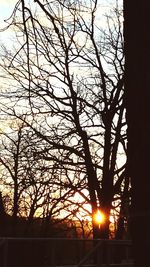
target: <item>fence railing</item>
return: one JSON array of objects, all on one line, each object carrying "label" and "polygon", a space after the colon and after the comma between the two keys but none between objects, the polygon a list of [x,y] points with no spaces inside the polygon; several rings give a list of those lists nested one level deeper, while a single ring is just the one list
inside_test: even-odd
[{"label": "fence railing", "polygon": [[131,241],[127,240],[103,240],[99,239],[95,240],[83,239],[71,239],[37,238],[0,238],[0,257],[1,267],[63,267],[106,267],[133,267],[132,245]]}]

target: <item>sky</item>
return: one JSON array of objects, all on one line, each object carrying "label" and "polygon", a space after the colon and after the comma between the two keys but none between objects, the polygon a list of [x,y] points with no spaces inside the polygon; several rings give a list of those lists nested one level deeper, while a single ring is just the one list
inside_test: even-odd
[{"label": "sky", "polygon": [[0,0],[0,28],[4,26],[5,25],[4,20],[10,17],[11,14],[14,7],[17,2],[17,0]]},{"label": "sky", "polygon": [[15,5],[18,1],[19,0],[0,0],[0,43],[7,43],[9,40],[10,35],[10,31],[8,31],[2,32],[2,29],[7,26],[7,23],[4,21],[7,20],[11,15]]},{"label": "sky", "polygon": [[[4,20],[10,17],[10,16],[15,5],[18,1],[19,0],[0,0],[0,28],[5,25]],[[111,4],[115,2],[115,0],[98,0],[99,4],[106,8],[108,6],[113,5]],[[119,0],[120,3],[121,0]]]},{"label": "sky", "polygon": [[[7,25],[5,21],[6,20],[10,17],[15,6],[15,4],[19,1],[17,0],[0,0],[0,29],[1,29]],[[115,0],[98,0],[98,3],[101,7],[103,12],[107,11],[107,8],[111,8],[109,7],[114,5],[113,4],[117,1]],[[4,33],[0,32],[0,42],[5,42],[5,38],[9,39],[9,33],[8,31]],[[119,3],[123,1],[122,0],[118,0]],[[31,0],[27,0],[26,3],[30,1]]]}]

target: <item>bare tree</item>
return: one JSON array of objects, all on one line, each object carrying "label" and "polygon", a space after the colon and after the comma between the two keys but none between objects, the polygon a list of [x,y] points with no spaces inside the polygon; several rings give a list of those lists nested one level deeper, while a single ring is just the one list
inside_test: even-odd
[{"label": "bare tree", "polygon": [[[35,1],[32,7],[22,0],[17,3],[10,24],[15,27],[17,41],[20,47],[14,52],[7,51],[7,56],[3,60],[2,66],[15,81],[17,89],[14,98],[24,102],[26,106],[22,111],[28,114],[24,121],[42,141],[44,145],[36,152],[36,156],[41,158],[48,162],[53,161],[59,171],[62,170],[68,174],[66,181],[63,174],[61,182],[63,188],[70,186],[76,188],[76,177],[80,178],[80,185],[84,184],[87,190],[84,199],[91,205],[92,219],[99,208],[105,213],[105,223],[100,230],[93,220],[93,231],[94,237],[109,237],[109,218],[115,196],[120,193],[125,179],[125,156],[121,157],[125,149],[125,129],[124,106],[123,83],[124,61],[121,13],[116,2],[115,13],[106,15],[107,27],[102,28],[99,13],[101,7],[96,0],[85,3],[81,1]],[[19,118],[20,114],[17,109],[13,107],[13,114]]]},{"label": "bare tree", "polygon": [[[53,164],[53,161],[48,161],[48,163],[44,160],[36,156],[38,149],[42,147],[42,141],[38,139],[32,130],[23,123],[13,119],[11,125],[7,126],[7,132],[1,132],[1,139],[0,166],[1,170],[0,181],[4,192],[1,201],[1,209],[2,215],[6,212],[7,215],[12,216],[12,220],[10,220],[12,227],[12,234],[16,235],[18,231],[18,224],[20,224],[20,218],[26,218],[27,225],[25,230],[28,235],[33,231],[34,217],[43,218],[41,234],[44,235],[46,234],[51,222],[51,225],[56,223],[60,217],[59,214],[62,212],[61,221],[65,220],[70,217],[70,221],[72,218],[72,208],[68,208],[76,205],[80,209],[85,209],[81,207],[85,203],[83,192],[82,195],[82,202],[81,200],[74,204],[72,199],[75,192],[79,194],[83,187],[80,179],[75,176],[76,181],[73,186],[73,181],[69,179],[69,175],[66,170],[64,175],[63,170],[58,170],[56,164]],[[67,176],[71,185],[67,185]],[[66,210],[65,215],[63,215],[62,211]],[[9,232],[7,228],[5,232]],[[6,209],[3,206],[5,205]]]}]

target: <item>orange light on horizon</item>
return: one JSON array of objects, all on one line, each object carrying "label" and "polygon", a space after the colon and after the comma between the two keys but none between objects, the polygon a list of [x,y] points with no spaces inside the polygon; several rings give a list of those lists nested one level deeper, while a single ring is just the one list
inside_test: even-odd
[{"label": "orange light on horizon", "polygon": [[105,222],[105,217],[104,213],[102,213],[99,209],[96,214],[94,216],[94,220],[98,225],[99,223],[99,226]]}]

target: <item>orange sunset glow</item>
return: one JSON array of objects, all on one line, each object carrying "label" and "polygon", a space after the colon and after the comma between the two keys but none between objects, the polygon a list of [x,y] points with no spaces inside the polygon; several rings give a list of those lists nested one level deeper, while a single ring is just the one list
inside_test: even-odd
[{"label": "orange sunset glow", "polygon": [[102,213],[99,209],[95,215],[94,214],[94,219],[96,223],[100,225],[104,223],[105,221],[105,217],[104,213]]}]

